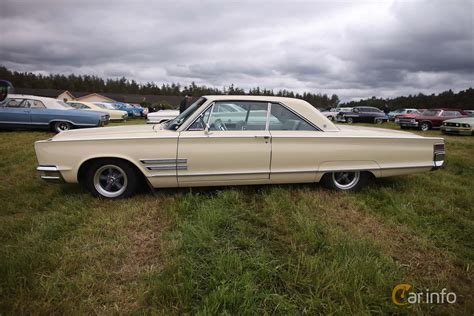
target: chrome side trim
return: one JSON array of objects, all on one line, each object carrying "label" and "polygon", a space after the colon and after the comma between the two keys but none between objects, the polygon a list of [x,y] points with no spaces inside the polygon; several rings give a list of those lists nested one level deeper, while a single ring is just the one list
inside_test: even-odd
[{"label": "chrome side trim", "polygon": [[37,167],[37,171],[52,172],[59,172],[58,168],[56,166],[50,165],[41,165]]},{"label": "chrome side trim", "polygon": [[187,170],[187,166],[185,165],[171,165],[169,166],[147,166],[146,168],[149,170]]},{"label": "chrome side trim", "polygon": [[185,158],[176,159],[172,158],[169,158],[165,159],[141,159],[140,162],[142,162],[144,164],[174,164],[179,163],[177,164],[183,163],[187,163],[187,159]]},{"label": "chrome side trim", "polygon": [[64,179],[63,179],[61,174],[57,167],[58,166],[48,165],[41,165],[37,167],[37,170],[39,174],[41,179],[47,182],[56,183],[60,183],[64,182]]}]

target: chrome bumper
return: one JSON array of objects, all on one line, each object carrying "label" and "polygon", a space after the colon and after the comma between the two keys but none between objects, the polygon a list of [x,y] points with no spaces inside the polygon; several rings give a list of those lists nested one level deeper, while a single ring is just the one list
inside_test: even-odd
[{"label": "chrome bumper", "polygon": [[60,172],[56,166],[52,166],[48,165],[48,166],[45,165],[41,166],[41,165],[37,167],[37,170],[41,179],[48,182],[55,183],[63,183],[64,181]]}]

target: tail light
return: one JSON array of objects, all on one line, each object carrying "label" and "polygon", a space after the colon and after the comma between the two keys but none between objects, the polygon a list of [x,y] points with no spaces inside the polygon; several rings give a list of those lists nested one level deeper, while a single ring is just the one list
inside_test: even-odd
[{"label": "tail light", "polygon": [[442,144],[434,144],[433,148],[434,156],[434,166],[435,168],[439,168],[443,166],[445,157],[445,147],[444,143],[440,143]]}]

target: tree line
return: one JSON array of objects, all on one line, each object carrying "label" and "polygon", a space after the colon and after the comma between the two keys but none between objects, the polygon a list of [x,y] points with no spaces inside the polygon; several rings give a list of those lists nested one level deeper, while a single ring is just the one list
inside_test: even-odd
[{"label": "tree line", "polygon": [[188,85],[182,85],[178,83],[164,83],[159,85],[154,82],[140,83],[126,78],[104,79],[94,75],[56,74],[50,74],[46,75],[27,72],[12,71],[3,66],[0,66],[0,78],[10,81],[16,87],[23,88],[46,89],[53,89],[73,91],[104,93],[115,93],[128,94],[182,96],[190,93],[194,96],[207,95],[219,95],[223,94],[236,95],[261,95],[290,97],[304,99],[316,107],[324,108],[329,107],[335,107],[339,104],[339,100],[338,96],[334,94],[330,96],[323,94],[307,92],[302,93],[297,93],[284,89],[275,92],[274,90],[257,87],[245,90],[232,84],[221,89],[204,85],[197,85],[193,82]]},{"label": "tree line", "polygon": [[132,94],[145,95],[162,95],[183,96],[189,93],[195,96],[216,94],[243,95],[261,95],[290,97],[302,99],[319,108],[326,108],[340,106],[352,107],[357,106],[374,106],[380,108],[387,107],[391,109],[402,108],[429,108],[440,107],[470,109],[474,109],[474,88],[469,88],[456,93],[450,90],[435,94],[427,95],[420,93],[416,95],[402,96],[394,98],[378,98],[374,97],[340,104],[339,98],[336,94],[330,95],[310,92],[298,93],[284,89],[276,91],[269,89],[257,87],[246,90],[232,84],[221,89],[204,85],[197,85],[193,82],[188,85],[182,85],[178,83],[168,83],[159,85],[154,82],[141,83],[126,78],[104,79],[94,75],[56,74],[50,74],[46,75],[27,72],[12,71],[0,65],[0,78],[11,82],[15,87],[43,89],[52,89],[87,92]]},{"label": "tree line", "polygon": [[340,105],[342,106],[352,107],[359,106],[371,106],[381,108],[381,109],[387,107],[390,109],[407,108],[417,108],[421,109],[428,108],[447,108],[470,109],[474,109],[474,88],[467,88],[469,89],[459,91],[458,93],[454,93],[451,89],[437,94],[426,95],[422,93],[416,95],[402,96],[390,99],[378,98],[375,97],[348,102]]}]

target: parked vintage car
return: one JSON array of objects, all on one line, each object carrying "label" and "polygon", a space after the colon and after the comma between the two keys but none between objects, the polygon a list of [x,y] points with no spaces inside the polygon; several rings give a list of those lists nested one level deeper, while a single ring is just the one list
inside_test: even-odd
[{"label": "parked vintage car", "polygon": [[109,102],[116,110],[120,110],[128,112],[127,113],[129,118],[136,117],[141,117],[144,110],[143,108],[138,108],[134,107],[127,103],[121,102]]},{"label": "parked vintage car", "polygon": [[156,112],[148,113],[147,116],[147,123],[152,124],[161,123],[173,119],[179,115],[179,110],[173,110],[167,109],[169,110],[160,110]]},{"label": "parked vintage car", "polygon": [[442,123],[441,129],[442,133],[446,134],[469,135],[474,135],[474,113],[469,113],[469,116],[460,118],[452,119],[447,120]]},{"label": "parked vintage car", "polygon": [[100,111],[109,114],[110,118],[110,120],[121,120],[125,121],[127,119],[128,115],[126,111],[111,109],[102,103],[85,102],[79,101],[68,101],[67,104],[78,110],[96,111]]},{"label": "parked vintage car", "polygon": [[454,109],[444,109],[429,109],[418,115],[410,116],[399,117],[397,123],[402,129],[415,128],[419,129],[422,131],[427,131],[433,128],[439,128],[443,121],[450,119],[463,117],[464,113],[460,110]]},{"label": "parked vintage car", "polygon": [[149,109],[147,107],[143,107],[139,104],[131,104],[129,105],[140,110],[141,111],[140,113],[142,117],[147,117],[145,116],[149,113]]},{"label": "parked vintage car", "polygon": [[[444,162],[444,142],[442,138],[424,137],[401,131],[349,126],[337,126],[304,100],[288,98],[258,96],[220,95],[202,97],[172,121],[154,125],[121,126],[87,130],[74,130],[58,134],[53,138],[35,143],[35,149],[39,165],[37,169],[42,179],[56,182],[83,183],[94,196],[113,198],[127,197],[133,194],[142,180],[155,188],[225,185],[239,185],[285,183],[312,183],[321,181],[327,187],[337,190],[359,190],[373,177],[385,177],[432,170],[441,167]],[[227,118],[220,108],[228,103],[246,109],[247,113],[243,121],[236,121],[231,114]],[[262,112],[266,112],[266,120],[251,119]],[[217,118],[213,113],[221,113]]]},{"label": "parked vintage car", "polygon": [[417,115],[422,113],[417,109],[411,108],[400,108],[402,109],[397,109],[393,111],[390,111],[387,115],[390,121],[391,120],[395,120],[395,117],[399,115],[408,114],[413,114]]},{"label": "parked vintage car", "polygon": [[322,114],[326,116],[329,120],[334,121],[336,120],[336,117],[338,113],[343,112],[348,112],[352,111],[352,108],[348,107],[341,107],[337,108],[330,108],[323,110],[320,111]]},{"label": "parked vintage car", "polygon": [[92,111],[88,112],[74,109],[63,101],[52,98],[42,97],[30,95],[23,95],[9,94],[8,99],[0,105],[0,128],[21,128],[50,129],[56,132],[60,132],[76,128],[105,126],[109,121],[108,113]]},{"label": "parked vintage car", "polygon": [[360,107],[355,107],[350,111],[342,111],[338,114],[336,118],[338,122],[345,122],[349,124],[356,122],[371,123],[381,124],[388,121],[388,116],[381,110],[375,107],[371,107],[359,106]]}]

